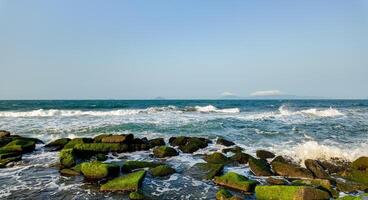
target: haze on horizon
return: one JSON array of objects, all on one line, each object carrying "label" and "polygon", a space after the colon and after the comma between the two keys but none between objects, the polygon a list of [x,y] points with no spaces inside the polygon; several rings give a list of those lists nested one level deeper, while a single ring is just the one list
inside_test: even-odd
[{"label": "haze on horizon", "polygon": [[142,99],[159,97],[172,98],[217,98],[223,95],[246,96],[277,95],[281,94],[335,98],[368,98],[368,38],[368,0],[349,1],[335,0],[319,1],[315,0],[309,1],[193,1],[96,1],[88,0],[74,1],[70,0],[62,1],[37,0],[31,1],[9,0],[0,0],[0,99]]}]

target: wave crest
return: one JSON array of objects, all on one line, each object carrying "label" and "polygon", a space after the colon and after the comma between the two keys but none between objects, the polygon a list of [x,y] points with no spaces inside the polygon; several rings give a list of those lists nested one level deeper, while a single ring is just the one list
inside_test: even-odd
[{"label": "wave crest", "polygon": [[219,109],[212,105],[207,105],[209,106],[195,106],[194,109],[195,111],[205,113],[215,112],[216,113],[238,113],[240,112],[239,108],[231,108],[223,109]]}]

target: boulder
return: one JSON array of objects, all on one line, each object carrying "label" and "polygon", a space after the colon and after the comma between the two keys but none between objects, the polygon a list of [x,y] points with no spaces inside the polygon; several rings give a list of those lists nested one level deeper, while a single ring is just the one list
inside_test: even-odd
[{"label": "boulder", "polygon": [[34,151],[36,144],[35,140],[34,140],[31,138],[18,138],[13,140],[4,146],[0,148],[0,152],[2,153],[9,152],[18,152],[25,153]]},{"label": "boulder", "polygon": [[162,177],[170,175],[176,172],[176,170],[171,167],[167,165],[161,165],[150,169],[151,174],[155,177]]},{"label": "boulder", "polygon": [[312,187],[306,186],[288,186],[278,185],[274,185],[272,186],[257,186],[255,189],[256,195],[256,199],[259,200],[271,200],[269,199],[276,200],[326,200],[330,199],[330,197],[329,193]]},{"label": "boulder", "polygon": [[165,142],[163,138],[156,138],[154,139],[148,140],[148,144],[150,148],[152,148],[158,146],[165,146]]},{"label": "boulder", "polygon": [[137,191],[133,192],[132,191],[129,195],[129,199],[132,200],[144,200],[145,198],[145,196],[141,193]]},{"label": "boulder", "polygon": [[325,179],[330,177],[329,175],[320,164],[317,160],[308,159],[304,161],[306,168],[310,170],[314,175],[316,177],[321,179]]},{"label": "boulder", "polygon": [[324,179],[303,179],[299,180],[294,180],[292,183],[292,185],[307,186],[312,186],[325,191],[329,192],[329,194],[335,198],[339,197],[338,196],[338,192],[337,191],[333,189],[333,186],[330,180]]},{"label": "boulder", "polygon": [[235,162],[239,164],[247,164],[251,156],[248,154],[240,152],[235,153],[233,156],[232,155],[230,159]]},{"label": "boulder", "polygon": [[79,176],[80,174],[80,172],[72,170],[73,169],[63,169],[59,171],[62,176]]},{"label": "boulder", "polygon": [[225,153],[231,152],[234,153],[241,153],[244,149],[238,146],[234,146],[234,147],[222,149],[222,152]]},{"label": "boulder", "polygon": [[126,161],[122,166],[122,171],[125,172],[130,172],[137,169],[146,168],[153,168],[164,164],[161,163],[148,161]]},{"label": "boulder", "polygon": [[186,173],[190,176],[197,179],[201,179],[210,180],[215,176],[219,174],[220,174],[223,169],[224,166],[221,164],[202,163],[201,163],[197,163],[191,167]]},{"label": "boulder", "polygon": [[256,156],[261,159],[265,159],[274,158],[275,156],[275,154],[271,152],[264,150],[257,150],[256,152]]},{"label": "boulder", "polygon": [[145,176],[145,171],[141,170],[143,171],[138,171],[119,177],[111,180],[106,183],[101,185],[100,190],[100,191],[105,192],[116,192],[118,191],[123,192],[127,192],[138,191],[143,180]]},{"label": "boulder", "polygon": [[227,173],[221,176],[217,176],[214,178],[214,182],[219,185],[233,189],[245,192],[250,192],[254,191],[255,185],[256,187],[257,182],[252,180],[247,179],[246,177],[238,174],[234,172],[227,172]]},{"label": "boulder", "polygon": [[0,130],[0,138],[9,137],[11,133],[8,131],[4,130]]},{"label": "boulder", "polygon": [[292,162],[292,161],[282,156],[277,156],[271,161],[271,165],[273,162],[278,162],[287,163],[291,164]]},{"label": "boulder", "polygon": [[169,144],[172,146],[181,146],[186,144],[188,139],[189,138],[184,136],[181,136],[177,137],[173,137],[169,138]]},{"label": "boulder", "polygon": [[293,164],[279,162],[275,161],[277,162],[272,162],[272,168],[275,173],[279,175],[291,178],[314,178],[312,172],[305,168],[303,168]]},{"label": "boulder", "polygon": [[65,143],[64,149],[74,148],[74,146],[78,144],[91,143],[93,142],[93,139],[89,138],[75,138],[71,140],[66,144]]},{"label": "boulder", "polygon": [[194,137],[187,137],[181,136],[179,137],[171,137],[169,140],[170,145],[175,146],[179,146],[179,148],[182,152],[187,153],[192,153],[200,149],[207,147],[210,142],[210,141],[204,138]]},{"label": "boulder", "polygon": [[368,185],[352,181],[340,179],[337,179],[336,182],[336,187],[339,191],[347,193],[355,192],[359,191],[363,191],[368,189]]},{"label": "boulder", "polygon": [[221,137],[219,137],[216,142],[216,144],[222,145],[225,146],[232,146],[236,144],[231,141],[225,139]]},{"label": "boulder", "polygon": [[333,174],[341,172],[347,169],[348,168],[348,164],[346,163],[336,163],[329,161],[322,161],[319,163],[329,174]]},{"label": "boulder", "polygon": [[363,171],[368,169],[368,157],[361,157],[357,159],[351,163],[351,168],[354,169]]},{"label": "boulder", "polygon": [[101,153],[105,154],[111,152],[127,152],[128,148],[129,147],[125,144],[111,143],[86,143],[82,144],[76,144],[74,147],[74,149],[78,156],[84,157]]},{"label": "boulder", "polygon": [[134,138],[134,135],[132,134],[124,134],[120,135],[112,135],[104,137],[102,137],[101,142],[104,143],[123,143],[127,144],[131,142]]},{"label": "boulder", "polygon": [[102,138],[109,136],[112,136],[112,134],[102,134],[97,136],[96,135],[93,139],[93,142],[96,143],[101,143],[102,142]]},{"label": "boulder", "polygon": [[280,178],[268,177],[266,180],[266,182],[270,185],[289,185],[288,181],[282,178]]},{"label": "boulder", "polygon": [[74,149],[64,149],[60,151],[59,156],[60,160],[61,168],[68,168],[73,167],[76,163],[76,161]]},{"label": "boulder", "polygon": [[62,138],[55,140],[45,145],[46,148],[49,148],[49,150],[54,151],[58,151],[64,148],[64,146],[72,139],[66,138]]},{"label": "boulder", "polygon": [[160,147],[156,147],[153,151],[154,156],[159,158],[170,157],[179,155],[179,153],[173,148],[166,146],[158,146]]},{"label": "boulder", "polygon": [[257,176],[270,176],[274,174],[272,172],[270,166],[267,162],[266,160],[261,159],[257,159],[252,157],[252,158],[249,159],[249,166],[252,172]]},{"label": "boulder", "polygon": [[86,162],[81,164],[81,171],[84,176],[88,179],[92,179],[97,180],[109,177],[117,176],[118,175],[120,171],[120,167],[117,165],[109,163],[104,163],[97,161],[93,161],[91,162]]},{"label": "boulder", "polygon": [[228,158],[224,155],[222,153],[214,152],[215,153],[204,155],[203,159],[206,161],[206,162],[216,164],[225,164],[229,162],[229,158]]},{"label": "boulder", "polygon": [[340,175],[345,178],[352,181],[364,184],[368,184],[368,170],[364,170],[348,169],[341,173]]}]

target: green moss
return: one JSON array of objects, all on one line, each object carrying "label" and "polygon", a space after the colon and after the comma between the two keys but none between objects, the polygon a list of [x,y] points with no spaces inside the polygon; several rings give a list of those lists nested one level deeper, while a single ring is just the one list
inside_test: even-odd
[{"label": "green moss", "polygon": [[119,191],[128,192],[133,191],[137,191],[139,188],[143,180],[145,175],[145,171],[141,170],[143,171],[139,171],[128,174],[111,180],[104,184],[100,186],[100,191],[113,191],[111,192]]},{"label": "green moss", "polygon": [[59,147],[63,147],[71,140],[68,138],[62,138],[58,139],[49,143],[46,145],[44,146],[47,147],[53,147],[57,146]]},{"label": "green moss", "polygon": [[225,164],[229,162],[229,158],[228,158],[224,155],[221,153],[215,152],[215,153],[207,155],[206,155],[202,158],[209,163],[218,164]]},{"label": "green moss", "polygon": [[209,180],[220,173],[221,173],[222,169],[223,169],[224,165],[220,164],[202,163],[197,163],[191,167],[186,173],[193,177],[199,179],[204,179]]},{"label": "green moss", "polygon": [[359,191],[364,191],[362,190],[368,189],[368,185],[366,184],[359,183],[352,181],[347,180],[343,180],[337,179],[336,184],[337,189],[340,191],[347,193]]},{"label": "green moss", "polygon": [[347,178],[348,179],[352,181],[358,182],[359,183],[368,184],[368,170],[364,170],[364,171],[352,169],[350,170],[348,170],[342,173],[342,176]]},{"label": "green moss", "polygon": [[248,180],[245,176],[240,175],[234,172],[228,172],[222,176],[219,176],[214,178],[214,182],[219,185],[221,185],[230,188],[246,192],[250,192],[253,191],[257,183],[257,182],[252,180]]},{"label": "green moss", "polygon": [[361,157],[359,158],[353,162],[352,161],[351,166],[353,169],[360,170],[364,170],[368,169],[368,157]]},{"label": "green moss", "polygon": [[261,159],[257,159],[252,157],[249,160],[249,166],[251,170],[255,175],[260,176],[270,176],[274,174],[271,171],[270,165],[268,164],[266,160]]},{"label": "green moss", "polygon": [[94,162],[86,162],[81,164],[81,171],[84,176],[89,179],[100,179],[105,178],[111,176],[115,176],[119,174],[120,168],[118,165],[107,163],[103,163],[96,161],[92,161]]},{"label": "green moss", "polygon": [[84,156],[93,155],[99,153],[119,152],[123,152],[127,151],[128,147],[124,144],[112,143],[90,143],[88,144],[76,144],[74,147],[75,150],[77,154],[83,157]]},{"label": "green moss", "polygon": [[256,194],[256,199],[259,200],[285,200],[306,199],[312,199],[317,200],[330,199],[330,195],[326,192],[318,189],[307,186],[287,186],[276,185],[272,186],[257,186],[255,190]]},{"label": "green moss", "polygon": [[129,199],[132,200],[141,200],[145,199],[145,197],[142,193],[138,192],[131,192],[129,195]]},{"label": "green moss", "polygon": [[156,167],[155,167],[150,170],[151,174],[155,177],[161,177],[170,175],[176,172],[175,169],[174,169],[167,165],[161,165]]},{"label": "green moss", "polygon": [[326,179],[302,179],[300,180],[296,180],[292,182],[292,185],[304,185],[316,187],[319,189],[320,189],[324,190],[328,192],[334,197],[338,197],[338,192],[335,190],[334,190],[330,181]]},{"label": "green moss", "polygon": [[73,170],[77,172],[81,173],[81,167],[82,163],[80,163],[71,168]]},{"label": "green moss", "polygon": [[37,143],[33,140],[25,138],[18,138],[20,139],[16,139],[10,142],[6,145],[0,148],[0,151],[3,152],[23,152],[21,153],[29,152],[33,151],[35,148],[35,144]]},{"label": "green moss", "polygon": [[162,165],[162,163],[153,162],[145,161],[126,161],[122,166],[122,171],[127,172],[129,172],[136,169],[145,168],[151,168],[156,167],[160,165]]},{"label": "green moss", "polygon": [[220,189],[216,194],[216,200],[226,200],[232,197],[233,196],[228,190],[224,189]]},{"label": "green moss", "polygon": [[62,168],[68,168],[73,167],[76,163],[74,152],[74,150],[72,149],[64,149],[59,152],[60,163]]},{"label": "green moss", "polygon": [[153,151],[153,155],[154,153],[155,157],[162,158],[166,157],[177,156],[178,154],[178,152],[173,148],[166,146],[158,146],[160,147],[156,147]]}]

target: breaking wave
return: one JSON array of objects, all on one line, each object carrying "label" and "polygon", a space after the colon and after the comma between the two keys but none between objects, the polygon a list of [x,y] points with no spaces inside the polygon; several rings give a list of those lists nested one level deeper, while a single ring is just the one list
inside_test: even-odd
[{"label": "breaking wave", "polygon": [[231,108],[223,109],[219,109],[214,106],[210,105],[206,106],[195,106],[195,111],[205,113],[213,112],[218,113],[238,113],[240,112],[239,108]]}]

